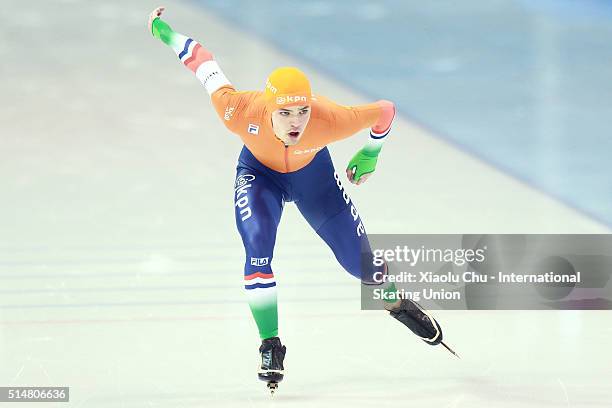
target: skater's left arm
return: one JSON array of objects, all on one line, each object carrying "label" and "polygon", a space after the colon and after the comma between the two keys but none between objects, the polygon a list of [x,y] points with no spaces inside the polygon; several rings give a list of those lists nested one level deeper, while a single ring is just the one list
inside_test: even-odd
[{"label": "skater's left arm", "polygon": [[[360,130],[370,125],[370,136],[367,142],[353,157],[346,168],[346,176],[351,183],[359,185],[365,182],[375,170],[379,154],[390,130],[395,116],[395,105],[391,102],[385,100],[381,100],[373,104],[364,106],[376,105],[378,109],[375,120],[357,130]],[[355,107],[357,117],[361,116],[365,119],[371,119],[368,111],[364,111],[361,107]]]}]

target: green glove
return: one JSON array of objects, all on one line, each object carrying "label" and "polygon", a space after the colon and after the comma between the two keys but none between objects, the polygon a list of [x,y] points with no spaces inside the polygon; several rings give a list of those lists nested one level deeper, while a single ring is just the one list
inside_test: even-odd
[{"label": "green glove", "polygon": [[348,164],[347,169],[352,174],[354,169],[354,174],[353,179],[358,182],[363,175],[374,172],[376,166],[378,155],[380,151],[379,148],[377,152],[367,148],[362,148],[355,154]]},{"label": "green glove", "polygon": [[174,33],[171,27],[164,21],[158,17],[153,20],[152,26],[152,33],[154,37],[159,39],[166,44],[170,45],[172,38],[172,36]]}]

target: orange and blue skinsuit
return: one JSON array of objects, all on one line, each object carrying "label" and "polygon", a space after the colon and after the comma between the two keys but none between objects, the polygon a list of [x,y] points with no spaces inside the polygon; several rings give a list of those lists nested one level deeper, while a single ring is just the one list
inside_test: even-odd
[{"label": "orange and blue skinsuit", "polygon": [[[239,157],[235,182],[234,200],[236,224],[242,238],[246,255],[244,269],[245,286],[250,306],[262,339],[274,337],[278,334],[276,287],[272,264],[277,229],[285,202],[294,202],[306,220],[331,249],[339,262],[349,273],[365,282],[371,282],[374,267],[369,263],[362,267],[362,253],[370,254],[371,250],[361,218],[335,171],[327,147],[329,143],[349,137],[364,129],[370,128],[370,136],[367,143],[349,163],[357,178],[374,170],[378,154],[389,131],[395,112],[394,105],[386,100],[359,106],[345,106],[337,104],[322,96],[312,94],[306,76],[295,68],[280,68],[271,74],[263,91],[238,92],[229,82],[210,53],[194,40],[175,32],[160,18],[153,20],[153,35],[172,47],[182,63],[192,70],[207,90],[216,111],[227,128],[242,139],[244,146]],[[270,116],[275,109],[297,105],[309,105],[311,110],[310,119],[297,145],[286,146],[274,133]]]}]

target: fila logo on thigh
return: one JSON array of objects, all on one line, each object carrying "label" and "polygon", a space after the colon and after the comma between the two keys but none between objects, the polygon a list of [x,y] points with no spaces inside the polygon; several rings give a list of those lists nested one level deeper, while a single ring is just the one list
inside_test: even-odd
[{"label": "fila logo on thigh", "polygon": [[247,190],[253,185],[249,183],[254,180],[256,176],[249,174],[244,174],[236,179],[235,186],[235,207],[240,209],[241,220],[244,221],[251,217],[252,213],[249,206],[249,202],[247,194]]},{"label": "fila logo on thigh", "polygon": [[334,171],[334,176],[337,185],[342,194],[344,200],[347,205],[350,205],[350,211],[354,221],[356,224],[356,233],[358,237],[365,233],[365,229],[361,221],[358,213],[356,208],[353,204],[348,194],[344,189],[339,178],[338,174]]}]

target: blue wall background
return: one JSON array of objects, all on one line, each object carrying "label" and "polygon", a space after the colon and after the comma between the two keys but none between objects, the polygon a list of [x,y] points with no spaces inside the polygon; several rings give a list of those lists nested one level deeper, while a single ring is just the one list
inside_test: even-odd
[{"label": "blue wall background", "polygon": [[192,0],[241,29],[257,35],[286,52],[296,56],[368,96],[393,100],[398,106],[400,114],[419,123],[460,148],[600,221],[612,225],[612,2],[599,0],[538,0],[436,1],[430,2],[391,0],[369,1],[348,1]]}]

